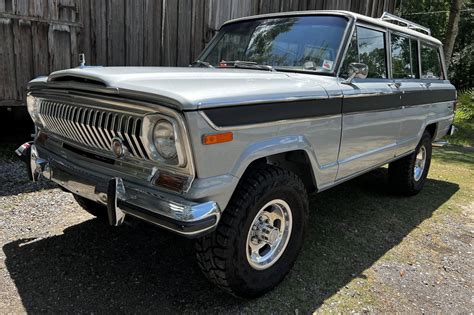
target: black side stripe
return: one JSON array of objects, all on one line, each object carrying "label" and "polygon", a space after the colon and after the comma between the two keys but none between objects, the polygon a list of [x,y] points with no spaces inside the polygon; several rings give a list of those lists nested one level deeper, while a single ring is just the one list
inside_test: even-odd
[{"label": "black side stripe", "polygon": [[414,106],[447,101],[455,101],[456,90],[443,89],[445,90],[434,90],[416,91],[404,93],[379,94],[367,96],[355,96],[342,98],[322,99],[270,103],[266,103],[204,109],[203,111],[214,124],[219,127],[227,127],[266,123],[292,119],[299,119],[314,118],[339,114],[360,113],[365,113],[373,111],[388,110],[397,110],[402,106]]},{"label": "black side stripe", "polygon": [[291,119],[300,119],[317,117],[340,114],[341,113],[342,99],[339,98],[335,99],[320,99],[297,101],[258,104],[204,109],[204,112],[211,121],[216,125],[220,127],[224,127],[245,125],[265,123]]},{"label": "black side stripe", "polygon": [[420,91],[408,91],[402,95],[402,105],[407,106],[414,106],[427,104],[441,102],[454,101],[456,98],[456,90],[452,89],[434,89],[436,90]]},{"label": "black side stripe", "polygon": [[353,96],[345,97],[343,101],[343,113],[347,114],[348,113],[364,112],[373,111],[386,110],[397,109],[401,107],[400,100],[400,93],[392,93],[388,94],[376,94],[368,96]]}]

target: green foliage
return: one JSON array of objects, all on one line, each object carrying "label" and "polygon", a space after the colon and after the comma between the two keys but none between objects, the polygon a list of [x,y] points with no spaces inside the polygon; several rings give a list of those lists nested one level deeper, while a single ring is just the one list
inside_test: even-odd
[{"label": "green foliage", "polygon": [[[474,37],[474,0],[465,0],[462,8],[458,34],[455,45],[451,62],[449,66],[448,76],[452,83],[459,89],[465,89],[474,87],[474,44],[472,40]],[[399,10],[398,14],[407,19],[431,29],[433,36],[443,41],[445,37],[451,0],[409,0],[402,2],[402,6],[398,8]]]},{"label": "green foliage", "polygon": [[458,103],[455,115],[454,124],[457,129],[453,136],[446,136],[445,139],[451,144],[457,145],[474,147],[474,89],[470,89],[458,93]]},{"label": "green foliage", "polygon": [[459,120],[473,120],[474,118],[474,89],[470,89],[472,90],[467,90],[460,93],[459,93],[458,97],[458,101],[456,113],[456,119]]}]

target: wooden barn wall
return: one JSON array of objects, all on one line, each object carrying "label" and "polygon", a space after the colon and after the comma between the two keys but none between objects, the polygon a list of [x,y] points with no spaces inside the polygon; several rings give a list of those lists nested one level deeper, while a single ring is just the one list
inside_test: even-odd
[{"label": "wooden barn wall", "polygon": [[78,50],[78,35],[82,27],[80,20],[82,14],[81,9],[81,0],[0,0],[0,106],[23,105],[26,83],[33,78],[42,75],[46,75],[53,71],[69,67],[76,63]]},{"label": "wooden barn wall", "polygon": [[87,64],[110,66],[128,65],[133,66],[163,65],[168,66],[185,66],[195,59],[223,22],[230,19],[244,16],[281,11],[335,9],[349,10],[378,18],[385,11],[394,12],[396,0],[186,0],[0,0],[0,105],[8,105],[23,104],[26,82],[35,77],[60,69],[76,66],[78,62],[78,53],[86,53]]}]

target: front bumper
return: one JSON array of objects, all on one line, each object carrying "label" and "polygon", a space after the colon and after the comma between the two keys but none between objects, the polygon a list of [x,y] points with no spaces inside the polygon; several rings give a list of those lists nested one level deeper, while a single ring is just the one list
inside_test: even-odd
[{"label": "front bumper", "polygon": [[72,193],[100,203],[106,205],[110,224],[115,226],[121,224],[127,215],[133,216],[184,236],[192,238],[198,237],[213,231],[219,222],[221,212],[216,202],[210,201],[199,203],[187,200],[178,196],[163,192],[127,181],[119,177],[113,177],[95,172],[90,172],[51,152],[43,150],[39,151],[35,144],[29,145],[29,163],[33,180],[42,177],[53,181]]}]

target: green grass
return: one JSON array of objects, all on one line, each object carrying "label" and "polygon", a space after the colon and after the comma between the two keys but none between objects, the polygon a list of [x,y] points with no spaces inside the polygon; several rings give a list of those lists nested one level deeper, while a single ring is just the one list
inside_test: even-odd
[{"label": "green grass", "polygon": [[466,120],[456,118],[454,123],[457,129],[453,136],[446,136],[446,140],[451,144],[463,146],[467,146],[474,147],[474,119]]}]

